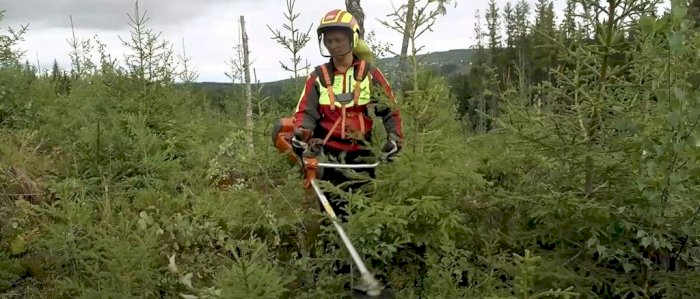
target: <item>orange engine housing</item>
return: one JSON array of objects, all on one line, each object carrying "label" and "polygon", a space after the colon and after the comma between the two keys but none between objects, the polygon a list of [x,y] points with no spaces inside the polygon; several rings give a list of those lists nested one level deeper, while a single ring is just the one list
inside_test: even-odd
[{"label": "orange engine housing", "polygon": [[293,149],[291,144],[291,140],[293,136],[294,124],[294,117],[284,117],[276,120],[272,130],[272,140],[273,144],[277,149],[281,153],[287,153],[289,159],[293,164],[298,164],[298,156],[294,154]]}]

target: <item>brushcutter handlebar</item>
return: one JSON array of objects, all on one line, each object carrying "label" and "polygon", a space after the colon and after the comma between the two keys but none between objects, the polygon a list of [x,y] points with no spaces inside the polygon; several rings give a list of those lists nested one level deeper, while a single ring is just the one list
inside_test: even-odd
[{"label": "brushcutter handlebar", "polygon": [[350,164],[330,163],[326,163],[320,162],[316,164],[319,167],[329,168],[348,169],[358,169],[375,168],[381,163],[379,162],[378,162],[370,164]]},{"label": "brushcutter handlebar", "polygon": [[312,180],[317,178],[318,168],[325,168],[348,169],[364,169],[375,168],[381,164],[381,161],[379,162],[363,164],[345,164],[337,163],[319,162],[316,157],[306,157],[302,158],[303,167],[305,171],[305,180],[304,184],[305,188],[310,188]]}]

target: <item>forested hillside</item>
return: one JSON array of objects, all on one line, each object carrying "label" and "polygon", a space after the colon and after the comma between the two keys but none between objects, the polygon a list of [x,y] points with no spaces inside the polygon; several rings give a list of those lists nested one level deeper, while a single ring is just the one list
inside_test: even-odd
[{"label": "forested hillside", "polygon": [[[417,59],[423,68],[450,79],[462,77],[468,73],[470,68],[470,63],[474,57],[476,49],[458,49],[454,50],[434,52],[425,54],[418,55]],[[290,89],[295,90],[303,83],[296,82],[293,78],[276,81],[255,83],[253,88],[259,91],[259,95],[263,97],[269,97],[278,102],[284,100],[281,95],[290,96],[289,101],[297,101],[299,94],[284,93]],[[216,82],[193,82],[192,87],[196,90],[205,92],[209,98],[222,101],[240,96],[236,91],[242,91],[242,83]],[[378,59],[377,64],[385,73],[392,74],[397,71],[399,60],[398,56]]]},{"label": "forested hillside", "polygon": [[[370,183],[373,193],[340,194],[351,199],[345,230],[372,272],[401,298],[700,298],[700,123],[700,42],[698,1],[614,0],[569,0],[566,11],[556,13],[550,0],[542,0],[532,9],[524,0],[499,7],[492,0],[489,10],[481,13],[480,41],[469,73],[449,79],[425,68],[414,69],[397,92],[406,137],[401,154],[393,163],[382,164]],[[310,238],[310,231],[324,219],[313,193],[303,188],[300,171],[271,145],[270,132],[274,120],[290,114],[302,86],[288,85],[280,94],[266,97],[256,92],[253,148],[246,139],[244,104],[238,91],[215,99],[185,83],[188,71],[175,67],[166,47],[146,47],[135,41],[124,61],[112,58],[105,47],[95,59],[74,52],[72,69],[38,73],[17,46],[22,30],[0,32],[0,294],[9,298],[346,298],[358,274],[337,274],[336,267],[353,263],[334,229],[323,220],[318,238]],[[156,45],[168,42],[146,31],[131,36]],[[324,184],[327,193],[340,193],[337,188]],[[380,121],[376,123],[379,141],[383,138]]]}]

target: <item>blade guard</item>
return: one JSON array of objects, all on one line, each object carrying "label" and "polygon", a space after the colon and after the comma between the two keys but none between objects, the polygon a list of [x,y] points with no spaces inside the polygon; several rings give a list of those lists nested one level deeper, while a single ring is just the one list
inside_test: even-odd
[{"label": "blade guard", "polygon": [[318,165],[318,161],[316,157],[304,157],[303,159],[303,163],[305,170],[305,175],[304,182],[303,184],[304,188],[308,189],[312,187],[311,182],[312,181],[316,179],[318,174],[317,171]]}]

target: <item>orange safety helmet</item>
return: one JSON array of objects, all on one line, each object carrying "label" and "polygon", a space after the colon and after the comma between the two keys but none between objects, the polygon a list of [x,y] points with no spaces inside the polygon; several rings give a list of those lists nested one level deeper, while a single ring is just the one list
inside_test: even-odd
[{"label": "orange safety helmet", "polygon": [[[319,43],[319,47],[321,47],[323,33],[327,30],[339,29],[346,30],[350,39],[350,51],[352,51],[358,43],[360,36],[360,28],[359,24],[353,15],[346,11],[339,9],[328,11],[321,20],[317,29],[317,35]],[[330,55],[324,55],[321,50],[321,55],[325,57],[330,57]]]}]

